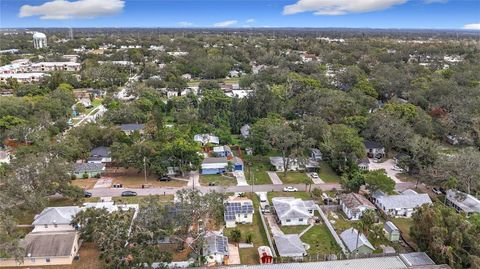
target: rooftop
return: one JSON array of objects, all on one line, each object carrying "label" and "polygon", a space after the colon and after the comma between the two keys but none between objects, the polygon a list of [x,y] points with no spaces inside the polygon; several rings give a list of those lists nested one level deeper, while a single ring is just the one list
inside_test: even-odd
[{"label": "rooftop", "polygon": [[75,163],[74,166],[74,172],[77,173],[87,172],[87,173],[91,172],[95,172],[102,171],[105,169],[105,165],[101,163]]},{"label": "rooftop", "polygon": [[384,147],[379,143],[375,141],[367,140],[364,141],[365,148],[369,149],[382,148]]},{"label": "rooftop", "polygon": [[424,252],[414,252],[410,253],[399,254],[400,257],[406,265],[410,267],[413,266],[433,265],[435,264],[433,260]]},{"label": "rooftop", "polygon": [[312,215],[307,210],[314,210],[318,208],[313,201],[304,201],[300,199],[292,197],[275,197],[271,200],[279,219],[303,218],[307,218]]},{"label": "rooftop", "polygon": [[422,206],[424,204],[431,204],[432,202],[428,194],[413,194],[406,192],[408,193],[398,195],[382,196],[377,198],[378,202],[383,206],[384,210],[392,209],[405,208],[414,208]]},{"label": "rooftop", "polygon": [[[340,237],[345,244],[349,251],[352,252],[362,246],[366,246],[374,251],[375,249],[368,240],[362,232],[358,238],[358,232],[357,230],[353,228],[349,228],[341,233]],[[357,237],[358,239],[358,246],[357,243]]]},{"label": "rooftop", "polygon": [[20,245],[25,249],[25,256],[36,257],[47,257],[66,256],[70,256],[71,253],[74,246],[75,239],[77,235],[77,231],[72,231],[70,232],[57,232],[35,233],[30,233],[26,235],[24,239],[20,241]]},{"label": "rooftop", "polygon": [[480,213],[480,200],[471,195],[458,191],[452,190],[448,190],[447,193],[447,199],[452,203],[453,203],[463,211],[468,213],[472,213],[476,212]]},{"label": "rooftop", "polygon": [[273,237],[276,246],[278,251],[279,255],[285,257],[296,257],[305,255],[306,253],[305,246],[304,248],[303,243],[300,239],[299,235],[297,234],[287,234],[283,235],[277,235]]},{"label": "rooftop", "polygon": [[39,215],[35,216],[34,220],[32,225],[39,225],[60,224],[70,224],[73,217],[82,210],[77,206],[66,206],[64,207],[48,207],[43,210]]},{"label": "rooftop", "polygon": [[135,131],[144,129],[144,124],[121,124],[120,127],[121,130],[124,131]]},{"label": "rooftop", "polygon": [[375,206],[367,199],[362,195],[355,193],[347,193],[349,194],[344,194],[340,196],[340,199],[346,206],[348,208],[353,212],[358,212],[360,211],[360,207],[367,207],[375,210]]},{"label": "rooftop", "polygon": [[221,253],[225,255],[229,254],[228,242],[228,238],[227,237],[222,235],[211,234],[206,236],[205,235],[205,240],[207,251],[207,253],[211,254],[216,253]]},{"label": "rooftop", "polygon": [[225,221],[228,221],[235,220],[235,215],[238,214],[253,214],[254,210],[252,201],[248,199],[240,201],[228,201],[225,203],[224,214]]}]

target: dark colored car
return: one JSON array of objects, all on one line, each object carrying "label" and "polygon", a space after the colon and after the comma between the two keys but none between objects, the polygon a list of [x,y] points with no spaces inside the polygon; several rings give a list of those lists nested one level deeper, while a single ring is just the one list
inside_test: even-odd
[{"label": "dark colored car", "polygon": [[121,196],[137,196],[137,193],[133,191],[125,191],[121,193]]},{"label": "dark colored car", "polygon": [[164,176],[160,176],[158,179],[158,181],[171,181],[172,180],[171,177],[170,177],[166,175],[162,175]]},{"label": "dark colored car", "polygon": [[87,191],[84,191],[84,197],[88,198],[91,197],[92,197],[92,193]]}]

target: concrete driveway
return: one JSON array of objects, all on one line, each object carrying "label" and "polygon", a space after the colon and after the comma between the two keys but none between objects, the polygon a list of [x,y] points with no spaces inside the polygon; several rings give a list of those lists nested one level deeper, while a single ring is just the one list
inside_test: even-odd
[{"label": "concrete driveway", "polygon": [[370,159],[370,163],[369,168],[370,171],[384,169],[386,172],[387,176],[388,176],[397,183],[402,183],[402,181],[396,176],[402,172],[394,170],[392,168],[396,165],[393,159],[389,159],[383,162],[379,163],[377,163],[373,162],[373,159]]},{"label": "concrete driveway", "polygon": [[273,184],[278,185],[282,185],[283,183],[279,177],[276,172],[268,171],[267,172],[267,173],[271,180]]},{"label": "concrete driveway", "polygon": [[283,231],[282,231],[277,223],[273,214],[269,213],[268,213],[264,215],[269,225],[271,232],[273,236],[280,235],[284,235]]},{"label": "concrete driveway", "polygon": [[237,246],[233,244],[228,244],[229,251],[228,264],[229,265],[236,265],[241,264],[239,250],[238,246]]},{"label": "concrete driveway", "polygon": [[306,173],[309,178],[311,179],[314,184],[321,184],[325,183],[322,179],[317,176],[316,178],[312,176],[312,173]]}]

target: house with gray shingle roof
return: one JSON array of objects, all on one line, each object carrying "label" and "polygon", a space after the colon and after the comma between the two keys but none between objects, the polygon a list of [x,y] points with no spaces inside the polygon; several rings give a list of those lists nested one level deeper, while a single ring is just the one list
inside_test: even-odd
[{"label": "house with gray shingle roof", "polygon": [[125,134],[130,135],[134,133],[135,132],[139,132],[137,133],[143,134],[145,125],[143,124],[122,124],[121,123],[120,128]]},{"label": "house with gray shingle roof", "polygon": [[71,231],[75,230],[71,223],[73,218],[77,213],[81,211],[81,208],[77,206],[67,206],[63,207],[48,207],[43,210],[40,214],[36,215],[32,224],[34,228],[33,232],[42,232],[49,231],[47,232],[56,231]]},{"label": "house with gray shingle roof", "polygon": [[402,193],[397,195],[384,195],[380,192],[375,194],[375,205],[386,214],[395,217],[411,217],[414,211],[419,207],[425,204],[433,204],[428,194],[419,194],[412,190],[407,190]]},{"label": "house with gray shingle roof", "polygon": [[359,253],[363,254],[372,253],[375,249],[365,236],[365,235],[361,233],[359,234],[358,230],[357,230],[353,228],[349,228],[341,233],[340,236],[345,245],[350,252],[351,253]]},{"label": "house with gray shingle roof", "polygon": [[282,226],[308,225],[308,220],[314,215],[314,211],[318,210],[318,206],[312,201],[304,201],[300,199],[292,197],[272,197],[272,203],[275,210],[277,216]]},{"label": "house with gray shingle roof", "polygon": [[455,190],[447,190],[446,197],[446,204],[456,209],[457,212],[462,212],[468,215],[476,213],[480,213],[480,200],[472,195]]},{"label": "house with gray shingle roof", "polygon": [[361,217],[364,211],[371,209],[372,210],[376,209],[374,205],[367,199],[362,195],[355,193],[350,193],[346,194],[342,194],[339,199],[342,210],[345,214],[350,220],[359,220]]},{"label": "house with gray shingle roof", "polygon": [[90,178],[94,177],[101,174],[101,173],[105,171],[105,164],[101,163],[75,163],[74,166],[74,173],[76,178],[83,178],[85,174],[86,175]]},{"label": "house with gray shingle roof", "polygon": [[88,163],[110,163],[112,160],[111,155],[111,151],[109,147],[99,146],[101,147],[97,147],[91,150],[90,155],[90,156],[87,160]]}]

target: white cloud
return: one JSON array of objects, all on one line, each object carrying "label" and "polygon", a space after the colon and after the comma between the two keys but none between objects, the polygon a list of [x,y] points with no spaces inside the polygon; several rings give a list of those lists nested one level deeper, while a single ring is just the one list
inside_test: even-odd
[{"label": "white cloud", "polygon": [[463,29],[474,30],[480,30],[480,23],[471,23],[473,24],[468,24],[464,25]]},{"label": "white cloud", "polygon": [[315,15],[341,15],[349,13],[362,13],[386,9],[392,6],[402,4],[409,0],[299,0],[297,3],[285,6],[282,13],[286,15],[304,12],[314,12]]},{"label": "white cloud", "polygon": [[179,25],[177,26],[184,27],[190,27],[195,25],[194,23],[186,21],[182,21],[177,23]]},{"label": "white cloud", "polygon": [[125,5],[125,0],[79,0],[75,1],[53,0],[37,6],[28,5],[24,5],[20,7],[19,17],[40,16],[40,19],[55,19],[57,20],[79,18],[92,18],[100,16],[111,15],[116,14],[122,11]]},{"label": "white cloud", "polygon": [[256,22],[255,21],[255,19],[251,18],[249,19],[247,19],[246,22],[248,24]]},{"label": "white cloud", "polygon": [[225,21],[219,22],[213,24],[214,27],[228,27],[238,23],[238,21],[236,20],[229,20]]}]

